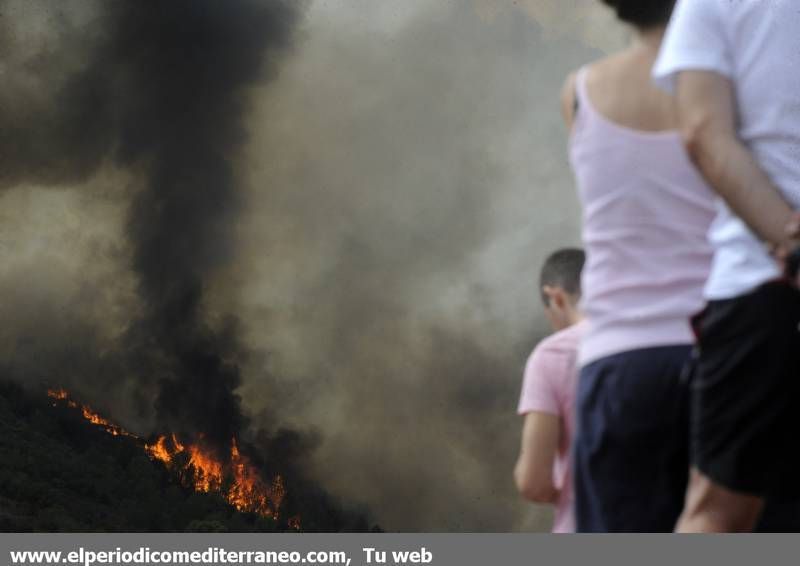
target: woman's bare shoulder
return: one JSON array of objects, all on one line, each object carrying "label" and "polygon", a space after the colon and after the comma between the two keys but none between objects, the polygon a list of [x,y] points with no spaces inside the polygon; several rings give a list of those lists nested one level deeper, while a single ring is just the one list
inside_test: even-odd
[{"label": "woman's bare shoulder", "polygon": [[622,62],[620,54],[615,54],[594,61],[587,64],[580,68],[575,70],[568,75],[563,84],[560,97],[562,117],[567,125],[570,129],[574,120],[576,106],[576,93],[578,76],[581,70],[585,70],[587,74],[594,76],[602,76],[619,68]]}]

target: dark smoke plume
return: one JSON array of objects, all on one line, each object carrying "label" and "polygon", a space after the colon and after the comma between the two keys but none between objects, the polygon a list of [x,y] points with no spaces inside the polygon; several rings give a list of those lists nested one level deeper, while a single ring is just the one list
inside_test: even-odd
[{"label": "dark smoke plume", "polygon": [[[367,529],[363,514],[350,513],[304,476],[303,459],[313,447],[311,437],[285,429],[248,431],[236,390],[241,382],[240,365],[248,355],[240,345],[236,320],[211,323],[206,303],[207,281],[234,259],[232,232],[240,212],[239,177],[236,172],[237,154],[246,138],[245,117],[248,111],[248,87],[269,81],[290,45],[304,3],[287,0],[132,0],[91,4],[89,10],[102,31],[81,35],[69,21],[71,6],[46,1],[35,3],[61,47],[32,57],[25,54],[25,39],[6,43],[19,49],[0,60],[17,80],[0,97],[0,189],[39,184],[50,186],[84,184],[107,163],[132,174],[123,195],[127,203],[126,244],[137,293],[136,307],[116,341],[77,318],[55,325],[46,307],[33,323],[11,340],[14,350],[0,358],[0,376],[70,385],[69,373],[79,374],[72,380],[99,397],[127,381],[139,391],[127,404],[139,404],[143,414],[155,403],[157,430],[172,431],[191,441],[200,440],[226,457],[232,439],[244,434],[249,443],[241,444],[265,474],[282,474],[291,482],[284,510],[302,510],[305,530]],[[23,12],[31,8],[14,0],[0,0],[0,14]],[[2,19],[3,31],[21,34],[12,18]],[[98,281],[87,284],[92,295],[102,288]],[[117,382],[117,386],[97,386],[104,380]]]},{"label": "dark smoke plume", "polygon": [[118,157],[125,162],[146,167],[146,185],[134,199],[128,230],[134,246],[134,264],[146,313],[136,332],[146,339],[149,356],[158,351],[168,364],[162,376],[157,408],[165,426],[202,434],[217,444],[227,442],[241,430],[242,415],[235,391],[240,381],[234,328],[220,334],[204,323],[203,296],[205,277],[225,264],[231,257],[231,228],[239,206],[233,160],[244,137],[243,120],[246,103],[242,89],[264,76],[263,54],[288,46],[296,14],[291,4],[277,1],[248,1],[189,0],[118,3],[114,18],[118,27],[111,43],[108,72],[120,74],[119,94],[122,101]]},{"label": "dark smoke plume", "polygon": [[[544,329],[533,284],[539,263],[550,249],[576,243],[579,217],[564,152],[564,130],[557,109],[558,91],[567,72],[596,57],[599,3],[581,3],[565,13],[563,0],[464,0],[319,0],[302,12],[302,41],[289,45],[298,14],[294,1],[271,9],[283,39],[261,36],[259,69],[222,71],[209,47],[206,68],[169,49],[167,29],[199,46],[206,40],[187,26],[207,21],[193,6],[215,9],[209,2],[177,2],[193,13],[173,11],[168,0],[0,0],[0,164],[0,378],[10,373],[27,382],[57,381],[136,433],[173,427],[190,434],[222,425],[219,441],[242,422],[233,388],[241,366],[243,407],[255,426],[243,433],[261,470],[287,477],[288,497],[316,501],[315,488],[369,507],[382,527],[392,530],[496,531],[548,527],[548,516],[520,502],[510,478],[520,429],[514,410],[523,360]],[[205,229],[172,234],[161,265],[154,254],[173,216],[178,229],[190,214],[206,223]],[[232,191],[196,200],[191,191],[209,191],[205,159]],[[268,11],[270,3],[216,1],[241,16],[253,7]],[[194,367],[216,366],[218,379],[204,392]],[[235,262],[227,266],[230,232],[238,231]],[[226,56],[253,39],[233,38]],[[233,16],[217,13],[226,34]],[[250,138],[242,149],[242,116]],[[167,50],[155,59],[152,40]],[[194,405],[217,421],[204,423]],[[231,81],[227,93],[212,77]],[[234,312],[240,325],[220,318]],[[183,64],[201,75],[184,76]],[[160,424],[152,417],[157,398]]]},{"label": "dark smoke plume", "polygon": [[[248,102],[243,89],[272,74],[276,57],[290,45],[298,14],[298,3],[278,0],[146,0],[99,3],[103,34],[83,40],[73,38],[65,52],[85,52],[90,64],[58,80],[66,58],[51,55],[31,64],[35,75],[46,76],[50,93],[29,101],[10,95],[0,111],[0,188],[23,183],[62,184],[86,179],[106,159],[138,172],[142,181],[135,189],[128,220],[128,235],[142,308],[141,315],[127,333],[121,370],[140,374],[145,382],[156,378],[160,384],[156,405],[160,426],[200,436],[218,447],[238,435],[244,423],[239,399],[234,392],[240,381],[235,323],[216,330],[207,325],[203,302],[206,279],[231,259],[231,231],[239,206],[234,160],[245,137],[242,125]],[[64,18],[57,4],[51,5],[53,19]]]}]

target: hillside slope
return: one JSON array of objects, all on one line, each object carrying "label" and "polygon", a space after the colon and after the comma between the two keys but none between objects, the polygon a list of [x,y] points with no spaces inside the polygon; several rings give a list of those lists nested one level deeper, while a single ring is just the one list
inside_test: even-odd
[{"label": "hillside slope", "polygon": [[[0,381],[0,531],[101,531],[105,532],[136,531],[164,532],[185,531],[271,532],[289,530],[285,522],[238,511],[217,494],[201,493],[182,487],[164,466],[151,460],[136,440],[111,435],[86,421],[77,410],[52,404],[43,394],[41,398],[24,390],[17,384]],[[314,493],[305,499],[296,495],[313,491],[313,486],[295,486],[295,498],[287,512],[302,514],[302,530],[325,531],[365,531],[369,526],[362,513],[343,512],[323,493]]]}]

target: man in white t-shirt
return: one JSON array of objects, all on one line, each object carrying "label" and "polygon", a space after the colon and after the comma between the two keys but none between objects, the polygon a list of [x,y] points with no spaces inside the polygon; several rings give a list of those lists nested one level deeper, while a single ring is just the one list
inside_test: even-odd
[{"label": "man in white t-shirt", "polygon": [[718,215],[709,234],[716,253],[706,290],[708,308],[694,319],[699,347],[697,373],[692,392],[692,477],[678,531],[749,531],[755,526],[767,498],[795,497],[800,489],[800,452],[796,448],[800,418],[800,294],[770,254],[768,244],[792,251],[797,245],[789,230],[800,204],[800,5],[797,0],[679,0],[653,73],[657,82],[676,95],[681,126],[691,157],[719,196]]}]

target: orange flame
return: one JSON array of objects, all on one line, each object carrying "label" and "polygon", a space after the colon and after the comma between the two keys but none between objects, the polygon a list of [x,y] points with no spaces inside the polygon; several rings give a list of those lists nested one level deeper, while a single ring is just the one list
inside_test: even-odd
[{"label": "orange flame", "polygon": [[163,462],[169,469],[176,465],[176,455],[183,454],[187,459],[185,466],[184,482],[197,491],[221,493],[226,500],[239,511],[259,514],[261,516],[278,518],[279,509],[285,496],[285,488],[282,476],[276,476],[271,486],[266,485],[255,468],[240,452],[235,438],[231,442],[229,464],[225,465],[199,443],[183,446],[174,434],[169,438],[163,435],[159,437],[151,444],[146,444],[145,448],[152,459]]},{"label": "orange flame", "polygon": [[[258,471],[240,451],[235,438],[231,440],[228,462],[224,463],[213,452],[202,445],[202,437],[195,443],[183,444],[174,433],[168,436],[163,434],[151,443],[144,443],[144,449],[151,459],[164,463],[168,468],[176,471],[184,484],[196,491],[220,493],[228,503],[240,511],[278,519],[280,508],[286,494],[284,479],[277,474],[271,484],[266,485]],[[70,407],[80,409],[84,418],[112,435],[138,438],[94,412],[87,406],[75,402],[64,389],[50,389],[47,395],[55,401],[65,402]],[[300,516],[295,516],[286,521],[290,528],[300,530]]]},{"label": "orange flame", "polygon": [[145,450],[152,459],[160,461],[171,465],[174,454],[183,451],[183,447],[177,440],[176,436],[171,434],[172,450],[167,445],[167,436],[160,436],[154,444],[145,444]]},{"label": "orange flame", "polygon": [[62,388],[57,389],[49,389],[47,393],[49,397],[58,400],[67,400],[68,396],[67,392]]},{"label": "orange flame", "polygon": [[80,409],[85,419],[96,425],[101,427],[107,432],[115,436],[126,436],[136,438],[136,436],[128,432],[121,427],[109,421],[93,411],[87,405],[82,405],[71,399],[68,393],[62,388],[57,389],[48,389],[47,395],[55,401],[64,401],[69,407]]},{"label": "orange flame", "polygon": [[222,464],[209,453],[205,452],[197,445],[190,445],[188,450],[190,455],[189,461],[189,465],[193,467],[195,474],[193,487],[197,490],[203,492],[220,491],[222,485],[223,477]]}]

